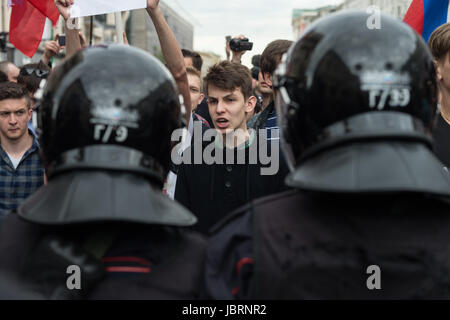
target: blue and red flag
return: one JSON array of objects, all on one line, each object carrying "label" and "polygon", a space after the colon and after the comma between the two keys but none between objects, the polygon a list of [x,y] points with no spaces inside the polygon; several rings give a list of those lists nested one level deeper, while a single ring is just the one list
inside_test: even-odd
[{"label": "blue and red flag", "polygon": [[9,0],[8,3],[12,7],[10,25],[9,40],[15,47],[27,56],[32,57],[37,50],[42,38],[46,20],[47,17],[52,21],[53,25],[56,25],[59,18],[59,13],[53,1],[54,0]]},{"label": "blue and red flag", "polygon": [[434,30],[440,26],[448,22],[450,17],[449,6],[450,0],[413,0],[404,18],[404,21],[420,34],[426,42],[429,38]]}]

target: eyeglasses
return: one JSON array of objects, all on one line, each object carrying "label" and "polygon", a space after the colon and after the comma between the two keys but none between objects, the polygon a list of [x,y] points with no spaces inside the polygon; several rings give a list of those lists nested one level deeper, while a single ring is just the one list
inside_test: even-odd
[{"label": "eyeglasses", "polygon": [[50,72],[46,70],[43,70],[35,68],[22,68],[20,71],[20,75],[26,76],[30,76],[34,73],[37,77],[42,78],[47,78]]}]

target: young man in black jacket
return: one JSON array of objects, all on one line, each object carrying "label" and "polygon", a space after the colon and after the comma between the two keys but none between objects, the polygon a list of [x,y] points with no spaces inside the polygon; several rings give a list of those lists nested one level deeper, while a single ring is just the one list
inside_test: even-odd
[{"label": "young man in black jacket", "polygon": [[191,147],[186,150],[180,160],[175,196],[177,200],[197,215],[198,223],[195,229],[203,233],[207,233],[211,227],[228,213],[255,198],[285,190],[284,178],[288,171],[284,160],[280,158],[280,154],[278,140],[272,142],[267,139],[266,130],[248,132],[246,121],[246,115],[254,109],[256,102],[256,97],[252,96],[252,82],[250,73],[247,67],[236,63],[223,61],[210,69],[205,79],[208,98],[208,105],[215,129],[211,129],[202,136],[201,130],[194,130],[194,139]]}]

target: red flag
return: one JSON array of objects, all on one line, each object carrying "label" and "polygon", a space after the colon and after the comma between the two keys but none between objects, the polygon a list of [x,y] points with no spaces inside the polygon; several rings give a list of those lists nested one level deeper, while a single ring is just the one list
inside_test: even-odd
[{"label": "red flag", "polygon": [[57,23],[60,15],[59,12],[56,7],[53,0],[28,0],[30,3],[44,15],[51,20],[55,27]]},{"label": "red flag", "polygon": [[12,44],[19,50],[27,56],[32,57],[37,50],[42,39],[43,32],[45,27],[46,16],[48,16],[52,21],[54,25],[57,23],[59,14],[52,0],[17,0],[12,2],[12,10],[11,14],[9,39]]}]

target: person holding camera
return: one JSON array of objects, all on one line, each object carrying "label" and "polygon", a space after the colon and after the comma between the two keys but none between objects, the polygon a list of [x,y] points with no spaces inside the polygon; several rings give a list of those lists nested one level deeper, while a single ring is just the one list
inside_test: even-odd
[{"label": "person holding camera", "polygon": [[44,53],[41,59],[41,60],[44,64],[49,66],[51,69],[52,65],[51,59],[55,56],[59,54],[61,50],[65,48],[65,35],[61,35],[57,34],[54,39],[54,40],[46,42],[45,44],[45,48]]},{"label": "person holding camera", "polygon": [[245,35],[240,35],[235,37],[231,39],[232,38],[228,36],[226,37],[227,41],[226,49],[227,59],[229,62],[230,52],[232,52],[232,55],[231,62],[233,62],[241,64],[241,60],[246,51],[251,51],[253,47],[253,43],[248,41],[250,40],[244,36]]},{"label": "person holding camera", "polygon": [[[289,50],[293,42],[288,40],[275,40],[266,47],[261,56],[260,67],[262,78],[262,82],[266,88],[266,92],[270,92],[273,88],[273,75],[284,54]],[[263,104],[268,106],[261,112],[247,122],[248,127],[256,130],[267,128],[267,137],[269,140],[274,139],[279,139],[279,137],[272,137],[271,133],[273,129],[278,129],[277,120],[277,115],[275,109],[273,93],[271,96],[267,97]],[[269,102],[268,98],[270,97],[270,102]]]}]

